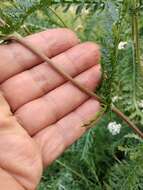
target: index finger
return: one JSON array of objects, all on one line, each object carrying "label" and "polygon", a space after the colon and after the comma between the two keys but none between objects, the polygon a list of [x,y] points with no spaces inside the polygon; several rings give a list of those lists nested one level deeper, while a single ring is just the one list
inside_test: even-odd
[{"label": "index finger", "polygon": [[[11,43],[13,44],[5,45],[1,45],[0,48],[0,59],[1,57],[0,66],[0,83],[15,75],[16,74],[21,72],[41,63],[42,61],[40,58],[27,49],[21,45],[17,43]],[[30,45],[36,46],[44,52],[50,58],[58,54],[63,52],[68,49],[79,43],[79,41],[75,34],[70,30],[68,29],[50,29],[46,31],[45,31],[26,37],[25,40],[32,44]]]}]

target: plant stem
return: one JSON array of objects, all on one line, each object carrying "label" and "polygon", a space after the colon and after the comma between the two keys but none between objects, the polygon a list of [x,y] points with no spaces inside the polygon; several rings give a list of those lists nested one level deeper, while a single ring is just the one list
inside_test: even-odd
[{"label": "plant stem", "polygon": [[[14,35],[12,35],[8,36],[8,39],[17,41],[18,42],[27,48],[36,55],[38,56],[48,63],[52,68],[66,79],[69,81],[83,92],[89,96],[97,100],[102,104],[100,105],[106,106],[104,102],[102,101],[101,97],[100,97],[93,92],[84,87],[76,81],[68,74],[56,65],[39,49],[38,48],[33,46],[24,40],[24,38],[19,35],[20,34],[14,33]],[[133,122],[129,120],[129,118],[122,113],[119,109],[112,105],[111,110],[114,112],[127,123],[129,127],[135,131],[141,138],[143,138],[143,134],[136,126]]]},{"label": "plant stem", "polygon": [[[71,0],[72,1],[67,0],[63,0],[62,3],[65,4],[72,4],[70,3],[77,5],[83,3],[83,1],[81,0],[73,0],[75,1]],[[86,0],[84,0],[84,3],[87,4],[91,4],[92,5],[98,3],[96,1]],[[60,2],[58,1],[53,1],[52,4],[60,4]]]},{"label": "plant stem", "polygon": [[133,0],[132,3],[132,8],[131,6],[132,12],[132,39],[133,43],[132,47],[133,51],[133,79],[132,77],[133,83],[133,99],[135,107],[138,113],[138,114],[142,116],[141,110],[139,109],[137,100],[136,96],[137,98],[136,92],[136,88],[137,84],[136,86],[137,81],[136,76],[138,73],[136,72],[140,72],[141,66],[140,51],[139,34],[139,27],[138,23],[139,17],[139,7],[140,3],[139,0]]},{"label": "plant stem", "polygon": [[113,113],[114,112],[119,116],[127,123],[129,127],[135,131],[135,133],[136,133],[142,138],[143,138],[143,134],[142,131],[139,130],[139,128],[137,128],[137,126],[124,114],[117,108],[114,106],[112,108]]},{"label": "plant stem", "polygon": [[75,175],[80,178],[88,185],[90,184],[88,184],[89,182],[93,184],[93,183],[94,182],[90,181],[79,173],[68,166],[64,163],[59,160],[56,160],[56,164],[57,163],[63,167],[64,167],[68,170],[70,171]]},{"label": "plant stem", "polygon": [[47,8],[59,19],[59,20],[63,25],[63,27],[69,28],[67,26],[58,14],[50,7]]},{"label": "plant stem", "polygon": [[100,102],[102,102],[101,98],[96,95],[95,93],[90,91],[86,88],[81,85],[76,81],[68,74],[62,70],[62,69],[55,65],[51,59],[50,59],[41,51],[37,48],[26,42],[19,34],[15,33],[16,34],[8,37],[9,39],[14,40],[20,43],[24,46],[28,48],[30,50],[35,54],[37,55],[48,63],[54,70],[60,74],[66,79],[68,80],[76,86],[82,91],[83,91],[88,95],[95,98]]},{"label": "plant stem", "polygon": [[139,18],[139,0],[133,0],[132,11],[132,38],[134,46],[135,54],[135,60],[136,64],[140,65],[140,50],[139,35],[139,26],[138,22]]}]

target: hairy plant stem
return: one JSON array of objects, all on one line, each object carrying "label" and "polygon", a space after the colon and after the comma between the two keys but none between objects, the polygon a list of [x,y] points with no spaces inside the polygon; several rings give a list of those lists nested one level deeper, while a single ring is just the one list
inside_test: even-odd
[{"label": "hairy plant stem", "polygon": [[140,51],[139,36],[139,27],[138,23],[139,17],[139,0],[133,0],[132,11],[132,38],[134,46],[135,53],[134,57],[135,55],[135,60],[136,64],[140,65]]},{"label": "hairy plant stem", "polygon": [[[18,42],[27,48],[36,55],[40,57],[43,61],[46,61],[52,68],[66,79],[69,81],[83,92],[88,95],[88,96],[93,98],[97,100],[102,104],[100,105],[106,107],[105,101],[104,103],[101,98],[93,92],[88,89],[84,87],[75,80],[68,74],[56,65],[39,49],[38,48],[33,46],[24,40],[25,39],[18,34],[19,33],[14,33],[14,34],[7,37],[7,39],[12,40],[14,40]],[[143,138],[143,134],[131,120],[126,116],[117,108],[113,105],[112,104],[111,110],[114,112],[127,123],[129,127],[135,131],[141,138]]]},{"label": "hairy plant stem", "polygon": [[133,79],[132,77],[133,83],[133,98],[134,104],[136,109],[140,116],[142,114],[138,106],[138,103],[136,97],[136,77],[137,71],[138,73],[141,68],[140,50],[139,37],[139,27],[138,23],[139,17],[139,7],[140,3],[139,0],[133,0],[131,9],[132,13],[131,12],[132,28],[132,39],[133,43],[132,47],[133,51],[133,71],[134,69],[133,75]]}]

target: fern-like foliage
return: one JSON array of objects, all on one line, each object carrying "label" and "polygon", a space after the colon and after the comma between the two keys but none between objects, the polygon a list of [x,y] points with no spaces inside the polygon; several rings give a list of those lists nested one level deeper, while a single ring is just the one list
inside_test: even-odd
[{"label": "fern-like foliage", "polygon": [[1,33],[6,34],[10,34],[16,31],[20,32],[20,33],[25,35],[43,30],[44,30],[49,27],[53,27],[57,26],[61,27],[65,26],[63,22],[53,9],[50,6],[52,2],[48,0],[37,0],[39,1],[31,0],[24,1],[22,0],[12,0],[14,1],[3,3],[0,7],[0,16],[3,21],[3,23],[1,23],[0,28]]},{"label": "fern-like foliage", "polygon": [[[142,1],[138,1],[138,8],[134,9],[133,4],[134,0],[56,0],[11,0],[0,3],[0,34],[10,34],[17,31],[23,35],[27,35],[33,33],[53,27],[68,27],[75,31],[83,41],[89,40],[101,44],[102,56],[101,62],[103,74],[103,82],[97,93],[104,99],[108,106],[108,110],[96,127],[89,130],[87,134],[83,137],[69,149],[65,153],[65,154],[46,170],[39,186],[39,190],[92,190],[143,190],[143,183],[142,179],[143,171],[142,153],[143,147],[143,142],[135,135],[131,131],[119,117],[111,112],[110,107],[114,104],[128,116],[142,129],[143,125],[143,108],[141,108],[140,103],[143,98],[143,52],[143,46],[140,47],[141,58],[141,62],[136,60],[136,49],[134,39],[132,33],[132,18],[138,10],[139,18],[143,17],[143,5]],[[106,127],[111,120],[121,124],[122,128],[120,134],[113,136]],[[140,40],[143,44],[143,22],[140,18],[139,25]],[[120,50],[119,47],[120,42],[127,42],[126,47]]]},{"label": "fern-like foliage", "polygon": [[121,150],[125,152],[126,152],[126,156],[128,161],[122,160],[124,161],[116,163],[113,167],[111,167],[108,173],[108,184],[105,184],[107,190],[127,190],[125,189],[132,190],[141,190],[143,186],[143,182],[142,178],[143,172],[143,166],[142,157],[143,145],[140,140],[133,136],[130,135],[129,138],[133,139],[136,138],[136,141],[138,141],[138,145],[136,147],[132,147],[131,145],[127,147],[120,147]]},{"label": "fern-like foliage", "polygon": [[[133,14],[135,14],[132,10],[132,6],[126,1],[120,2],[115,4],[108,0],[105,4],[105,9],[101,13],[97,12],[89,14],[87,18],[87,24],[85,27],[84,34],[86,40],[93,40],[103,45],[102,67],[104,75],[103,76],[104,79],[100,90],[100,94],[109,106],[113,103],[118,107],[136,123],[140,126],[142,126],[143,116],[142,110],[139,105],[140,101],[142,100],[143,90],[143,72],[141,68],[141,63],[137,63],[136,60],[134,42],[132,36],[132,20]],[[119,42],[127,42],[128,45],[122,50],[118,49]],[[113,100],[116,96],[116,101]]]},{"label": "fern-like foliage", "polygon": [[[115,62],[114,67],[114,74],[113,87],[113,94],[114,96],[118,96],[120,104],[116,104],[120,107],[120,109],[124,110],[127,115],[139,125],[143,125],[143,114],[141,108],[139,107],[139,103],[141,100],[143,93],[143,78],[140,61],[136,61],[137,58],[135,54],[136,49],[135,51],[136,46],[133,38],[135,38],[131,36],[134,35],[131,27],[130,26],[132,23],[132,17],[137,13],[133,13],[132,6],[128,5],[127,7],[127,3],[126,0],[123,4],[119,14],[120,18],[116,23],[115,27],[117,31],[116,33],[116,30],[113,34],[115,37],[115,45],[114,50],[115,52],[113,57],[113,62]],[[127,41],[128,43],[127,47],[122,51],[118,51],[117,46],[120,41]],[[129,31],[125,34],[124,35],[124,31]],[[126,14],[129,13],[129,15]]]}]

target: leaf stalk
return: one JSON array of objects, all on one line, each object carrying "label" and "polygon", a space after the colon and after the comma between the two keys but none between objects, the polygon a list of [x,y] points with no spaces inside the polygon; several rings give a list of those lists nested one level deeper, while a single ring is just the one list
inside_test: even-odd
[{"label": "leaf stalk", "polygon": [[[83,92],[89,96],[95,99],[101,103],[101,107],[102,106],[106,107],[106,105],[100,97],[93,92],[83,86],[75,80],[68,74],[56,65],[54,64],[52,60],[47,57],[41,50],[36,47],[33,46],[24,40],[25,39],[18,34],[19,33],[14,33],[14,34],[7,37],[7,39],[11,40],[15,40],[16,41],[27,48],[36,55],[40,57],[42,60],[47,62],[52,68],[66,79],[72,83],[72,84],[78,88]],[[123,113],[117,108],[113,105],[112,104],[111,110],[114,112],[127,123],[130,128],[142,138],[143,138],[143,134],[137,126]]]}]

